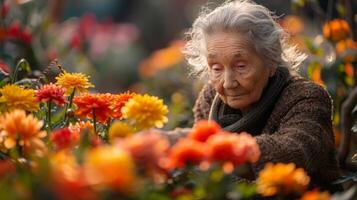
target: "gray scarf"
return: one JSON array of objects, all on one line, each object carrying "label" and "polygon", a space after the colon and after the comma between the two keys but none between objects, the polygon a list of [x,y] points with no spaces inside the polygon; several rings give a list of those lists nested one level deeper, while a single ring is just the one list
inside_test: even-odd
[{"label": "gray scarf", "polygon": [[240,110],[231,108],[222,101],[217,94],[214,99],[211,106],[209,115],[209,119],[217,122],[224,130],[232,132],[240,132],[245,131],[253,135],[260,134],[264,126],[274,107],[274,106],[286,84],[290,76],[288,68],[283,67],[278,67],[278,68],[274,76],[270,77],[267,87],[264,90],[261,98],[254,107],[254,108],[244,115],[243,116]]}]

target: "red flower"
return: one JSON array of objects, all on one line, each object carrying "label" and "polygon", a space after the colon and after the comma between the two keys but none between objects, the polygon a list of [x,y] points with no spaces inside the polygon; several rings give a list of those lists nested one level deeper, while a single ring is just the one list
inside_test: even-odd
[{"label": "red flower", "polygon": [[113,116],[111,117],[120,119],[122,118],[122,114],[121,110],[130,99],[135,95],[136,95],[135,93],[127,92],[120,94],[115,96],[113,103]]},{"label": "red flower", "polygon": [[208,145],[210,145],[211,150],[210,155],[210,159],[214,161],[231,162],[234,166],[238,166],[246,162],[253,162],[257,161],[260,155],[260,151],[256,142],[255,138],[246,133],[237,134],[226,132],[221,132],[211,136],[207,141]]},{"label": "red flower", "polygon": [[78,132],[72,132],[67,128],[63,128],[53,132],[51,136],[51,140],[54,144],[57,150],[65,149],[70,147],[78,143],[80,136]]},{"label": "red flower", "polygon": [[7,15],[10,9],[10,2],[7,0],[1,5],[0,12],[0,16],[3,18],[5,18]]},{"label": "red flower", "polygon": [[11,39],[18,39],[20,37],[21,33],[21,25],[20,21],[16,20],[17,21],[12,22],[9,27],[8,30],[8,34]]},{"label": "red flower", "polygon": [[113,99],[114,99],[114,96],[108,93],[106,94],[92,94],[86,93],[88,94],[83,94],[80,96],[75,97],[73,101],[78,107],[78,108],[75,112],[79,117],[83,118],[87,117],[93,119],[93,110],[95,113],[96,119],[100,122],[105,123],[109,117],[110,118],[113,114],[113,112],[111,108]]},{"label": "red flower", "polygon": [[62,88],[54,84],[50,83],[51,84],[43,85],[41,89],[37,90],[36,94],[37,100],[37,101],[41,102],[40,101],[48,102],[51,101],[58,105],[62,106],[62,105],[66,103],[66,101],[64,97],[65,90]]},{"label": "red flower", "polygon": [[187,139],[182,139],[174,145],[171,149],[171,150],[169,158],[169,164],[168,168],[170,169],[183,167],[187,164],[199,164],[203,161],[206,160],[209,154],[209,150],[208,146],[205,145],[205,143],[199,142],[195,140]]},{"label": "red flower", "polygon": [[32,35],[31,31],[29,27],[25,27],[24,31],[21,32],[20,35],[19,39],[23,41],[24,43],[29,44],[31,43],[32,39]]},{"label": "red flower", "polygon": [[189,138],[199,141],[204,142],[212,135],[215,134],[221,130],[220,126],[214,121],[203,120],[196,123],[189,135]]},{"label": "red flower", "polygon": [[7,76],[8,75],[10,74],[10,69],[8,65],[2,60],[0,60],[0,73],[1,73]]}]

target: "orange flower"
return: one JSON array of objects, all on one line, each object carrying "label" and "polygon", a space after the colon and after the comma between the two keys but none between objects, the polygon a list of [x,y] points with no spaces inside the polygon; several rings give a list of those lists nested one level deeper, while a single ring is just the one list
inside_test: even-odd
[{"label": "orange flower", "polygon": [[93,119],[93,110],[94,110],[96,117],[96,119],[100,122],[104,123],[106,122],[108,118],[112,116],[112,111],[111,107],[114,96],[108,93],[104,94],[91,94],[87,93],[81,95],[74,98],[73,101],[78,107],[79,108],[75,111],[76,115],[80,116],[82,118],[89,117],[87,118]]},{"label": "orange flower", "polygon": [[69,128],[63,128],[53,132],[51,135],[51,140],[54,144],[57,150],[64,149],[68,148],[78,143],[80,138],[79,132],[71,132]]},{"label": "orange flower", "polygon": [[199,141],[204,142],[212,135],[215,134],[221,130],[221,127],[214,121],[203,120],[198,122],[194,125],[194,126],[192,130],[189,134],[189,138]]},{"label": "orange flower", "polygon": [[86,130],[93,130],[93,123],[92,123],[89,121],[79,121],[81,122],[77,122],[74,124],[70,124],[69,127],[68,127],[71,132],[75,132],[80,133]]},{"label": "orange flower", "polygon": [[180,140],[172,147],[170,151],[168,168],[170,169],[183,167],[187,164],[199,164],[203,161],[207,159],[209,154],[209,148],[205,143],[199,142],[195,140],[185,138]]},{"label": "orange flower", "polygon": [[91,200],[97,199],[94,192],[92,191],[88,182],[85,176],[83,168],[79,166],[77,162],[75,157],[67,151],[64,150],[56,152],[50,159],[51,169],[51,178],[53,181],[53,189],[56,194],[56,197],[61,200],[73,199],[84,200]]},{"label": "orange flower", "polygon": [[357,47],[357,43],[354,40],[350,39],[345,39],[347,40],[342,40],[337,43],[336,46],[336,51],[339,56],[342,57],[343,61],[348,62],[353,62],[356,58]]},{"label": "orange flower", "polygon": [[132,97],[136,95],[135,93],[127,92],[126,93],[118,94],[120,95],[115,95],[113,102],[113,118],[116,118],[121,119],[122,117],[122,112],[121,110],[125,105]]},{"label": "orange flower", "polygon": [[86,176],[91,184],[99,186],[103,188],[111,188],[125,194],[133,192],[137,187],[135,172],[135,167],[129,153],[122,149],[117,147],[109,146],[102,146],[89,151],[85,158],[85,164]]},{"label": "orange flower", "polygon": [[330,194],[327,192],[319,192],[319,191],[315,189],[315,190],[307,192],[302,196],[301,200],[330,200],[331,198]]},{"label": "orange flower", "polygon": [[260,155],[260,151],[258,146],[254,137],[244,132],[238,135],[233,133],[225,132],[220,132],[220,133],[213,135],[207,140],[207,144],[209,144],[211,148],[210,158],[214,161],[231,162],[234,166],[238,166],[246,162],[256,162]]},{"label": "orange flower", "polygon": [[287,195],[292,193],[299,194],[303,193],[306,189],[309,183],[310,179],[306,172],[301,168],[296,168],[294,163],[285,164],[281,163],[274,164],[268,163],[263,170],[260,171],[259,176],[257,180],[257,188],[258,192],[264,196],[273,196],[279,194]]},{"label": "orange flower", "polygon": [[51,101],[58,105],[62,106],[62,105],[66,103],[64,96],[65,90],[62,88],[54,84],[51,83],[43,86],[42,87],[42,88],[36,91],[36,93],[37,101],[41,102],[42,101],[47,102]]},{"label": "orange flower", "polygon": [[145,168],[149,173],[152,172],[157,171],[163,168],[162,164],[163,158],[169,150],[169,141],[158,133],[153,130],[143,132],[126,138],[118,142],[120,146],[121,145],[130,152],[134,160],[138,164],[136,165]]},{"label": "orange flower", "polygon": [[348,24],[345,20],[341,19],[334,19],[334,20],[327,22],[323,27],[323,33],[325,37],[326,38],[332,40],[333,42],[337,42],[343,39],[347,38],[350,32],[350,29]]},{"label": "orange flower", "polygon": [[304,28],[304,24],[302,20],[297,16],[291,15],[284,17],[281,24],[285,31],[291,34],[292,35],[296,35],[302,32]]},{"label": "orange flower", "polygon": [[171,43],[169,47],[162,49],[158,50],[155,52],[148,58],[141,63],[139,67],[139,74],[144,77],[148,77],[152,76],[161,70],[166,69],[175,65],[183,60],[183,55],[181,51],[181,49],[184,45],[184,41],[175,41]]},{"label": "orange flower", "polygon": [[26,154],[34,153],[38,155],[42,155],[46,150],[46,146],[44,142],[40,138],[46,137],[46,131],[41,131],[42,125],[43,127],[43,122],[38,120],[32,115],[26,115],[25,111],[21,110],[14,110],[14,111],[7,113],[0,117],[0,127],[1,133],[0,133],[3,138],[4,146],[9,149],[13,148],[17,145],[23,146],[23,152]]}]

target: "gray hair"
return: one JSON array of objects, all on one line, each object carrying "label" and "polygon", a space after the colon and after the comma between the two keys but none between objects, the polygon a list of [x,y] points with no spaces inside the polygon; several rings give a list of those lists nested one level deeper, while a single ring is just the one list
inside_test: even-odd
[{"label": "gray hair", "polygon": [[305,59],[307,56],[297,50],[296,46],[289,45],[287,41],[289,36],[276,21],[278,18],[265,7],[248,0],[237,0],[235,1],[228,1],[213,10],[205,9],[194,22],[192,28],[187,32],[188,40],[183,50],[183,52],[189,64],[193,66],[193,72],[199,74],[206,71],[207,65],[205,54],[205,36],[220,31],[236,31],[240,33],[244,33],[248,36],[256,51],[268,66],[272,66],[272,64],[281,64],[291,69],[296,70]]}]

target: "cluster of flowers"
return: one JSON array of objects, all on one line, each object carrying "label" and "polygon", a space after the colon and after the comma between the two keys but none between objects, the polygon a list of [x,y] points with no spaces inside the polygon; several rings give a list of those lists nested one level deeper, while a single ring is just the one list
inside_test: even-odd
[{"label": "cluster of flowers", "polygon": [[[15,185],[12,189],[17,190],[19,183],[27,192],[19,193],[15,198],[30,198],[36,195],[31,187],[27,188],[24,181],[18,180],[13,183],[12,175],[22,173],[33,174],[33,179],[46,178],[34,182],[46,183],[46,189],[50,188],[50,193],[59,199],[92,199],[118,197],[134,199],[146,194],[160,191],[165,197],[178,198],[183,195],[188,195],[194,198],[197,192],[178,183],[172,184],[174,171],[196,168],[202,173],[215,173],[211,171],[216,167],[223,172],[222,176],[234,174],[238,168],[248,163],[252,164],[259,159],[260,151],[254,137],[246,133],[235,134],[222,130],[219,125],[212,121],[200,121],[182,138],[176,144],[170,144],[168,136],[156,128],[161,128],[167,121],[168,109],[161,99],[146,94],[142,95],[128,92],[120,94],[92,94],[87,91],[93,86],[86,75],[79,73],[69,73],[64,71],[56,78],[56,82],[44,85],[37,90],[26,88],[16,84],[7,84],[0,88],[0,153],[3,160],[0,163],[0,183]],[[258,193],[264,196],[303,194],[309,183],[309,178],[302,169],[298,169],[292,164],[269,164],[260,173],[256,184]],[[328,194],[315,191],[305,194],[324,199],[330,199]],[[59,119],[51,120],[52,114],[56,114]],[[27,170],[19,171],[24,166]],[[230,181],[230,185],[237,184]],[[209,199],[207,195],[202,199]],[[158,187],[148,187],[154,185]]]}]

